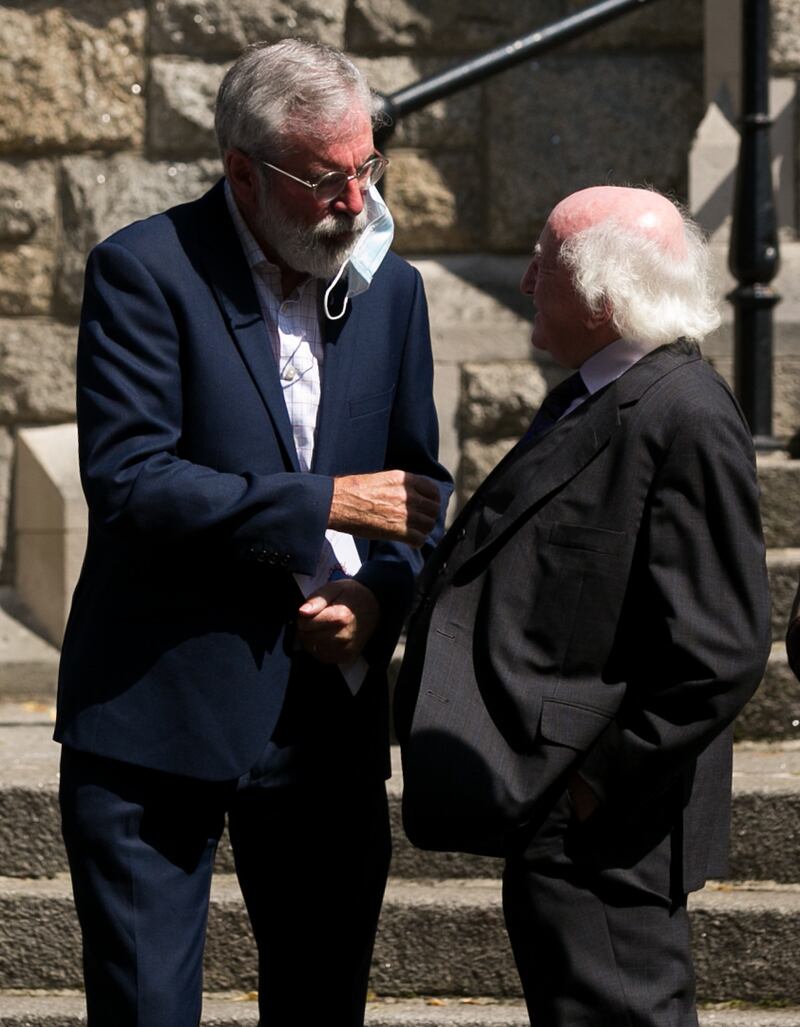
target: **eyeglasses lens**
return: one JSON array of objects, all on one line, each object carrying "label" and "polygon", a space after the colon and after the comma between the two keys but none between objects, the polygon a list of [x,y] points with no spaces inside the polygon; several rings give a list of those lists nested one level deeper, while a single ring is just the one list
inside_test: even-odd
[{"label": "eyeglasses lens", "polygon": [[[345,189],[350,177],[341,172],[332,172],[325,176],[317,183],[316,190],[317,197],[320,201],[327,202],[333,200]],[[374,158],[363,165],[355,177],[362,192],[367,190],[379,181],[383,174],[387,162],[380,158]]]}]

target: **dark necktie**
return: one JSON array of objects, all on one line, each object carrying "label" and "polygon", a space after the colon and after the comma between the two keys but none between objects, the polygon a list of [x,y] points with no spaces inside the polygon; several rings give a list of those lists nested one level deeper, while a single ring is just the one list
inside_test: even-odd
[{"label": "dark necktie", "polygon": [[521,441],[527,442],[537,435],[551,428],[560,418],[574,400],[587,394],[588,390],[579,372],[575,372],[553,389],[545,398],[524,436]]}]

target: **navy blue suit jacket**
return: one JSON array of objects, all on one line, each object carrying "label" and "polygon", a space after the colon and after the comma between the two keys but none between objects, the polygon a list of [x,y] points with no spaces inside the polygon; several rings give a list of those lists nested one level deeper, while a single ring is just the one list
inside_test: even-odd
[{"label": "navy blue suit jacket", "polygon": [[[95,248],[89,258],[78,348],[78,418],[82,480],[89,507],[89,541],[63,644],[56,738],[74,748],[162,770],[216,781],[236,777],[252,765],[276,726],[293,660],[292,620],[300,598],[291,574],[314,572],[326,527],[334,476],[400,468],[432,477],[449,493],[449,477],[437,461],[438,430],[432,399],[432,364],[425,298],[419,273],[390,253],[366,293],[352,300],[342,321],[330,322],[321,314],[325,348],[317,440],[311,473],[300,473],[285,404],[252,279],[219,183],[202,198],[126,227]],[[424,555],[401,544],[358,541],[364,563],[357,577],[377,593],[382,625],[368,647],[372,667],[386,669]]]}]

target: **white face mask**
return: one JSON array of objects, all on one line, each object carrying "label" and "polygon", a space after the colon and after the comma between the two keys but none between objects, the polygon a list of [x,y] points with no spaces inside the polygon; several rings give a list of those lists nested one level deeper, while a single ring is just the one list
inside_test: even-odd
[{"label": "white face mask", "polygon": [[[364,292],[368,289],[374,275],[380,266],[391,244],[394,234],[394,223],[391,214],[376,187],[372,185],[365,194],[366,208],[369,220],[349,257],[343,264],[326,290],[324,297],[324,310],[329,320],[337,320],[344,316],[349,298]],[[342,277],[346,270],[348,275],[347,290],[341,310],[338,314],[332,314],[328,306],[329,296]]]}]

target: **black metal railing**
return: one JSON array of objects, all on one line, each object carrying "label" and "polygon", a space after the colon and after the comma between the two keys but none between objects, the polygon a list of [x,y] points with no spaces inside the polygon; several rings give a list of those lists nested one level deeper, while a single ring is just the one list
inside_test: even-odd
[{"label": "black metal railing", "polygon": [[769,284],[778,272],[780,261],[770,154],[769,79],[769,0],[743,0],[742,19],[742,78],[741,139],[736,181],[729,266],[739,285],[728,297],[734,307],[734,351],[736,391],[751,429],[757,450],[768,450],[780,448],[773,435],[773,310],[781,297]]},{"label": "black metal railing", "polygon": [[389,117],[386,124],[377,129],[375,136],[376,144],[381,147],[389,139],[398,120],[423,107],[589,32],[603,24],[655,1],[651,0],[603,0],[583,10],[518,38],[506,44],[389,94],[380,96],[383,113]]},{"label": "black metal railing", "polygon": [[[768,54],[769,0],[743,0],[741,148],[737,172],[729,264],[739,285],[728,297],[734,307],[734,353],[736,390],[759,450],[778,447],[772,435],[773,309],[781,297],[769,286],[780,265],[770,161],[768,98]],[[376,131],[376,145],[385,145],[399,120],[423,107],[591,31],[605,23],[640,8],[655,0],[604,0],[563,19],[380,98],[387,123]]]}]

